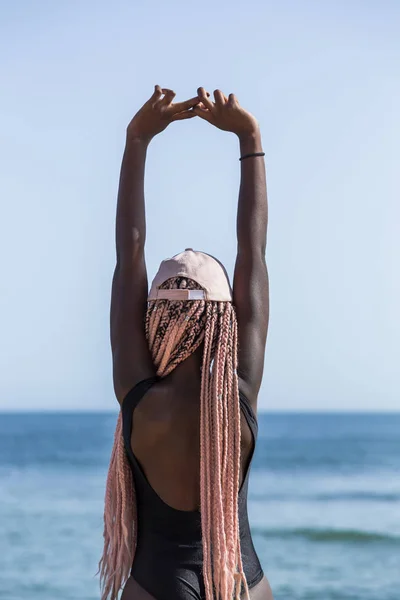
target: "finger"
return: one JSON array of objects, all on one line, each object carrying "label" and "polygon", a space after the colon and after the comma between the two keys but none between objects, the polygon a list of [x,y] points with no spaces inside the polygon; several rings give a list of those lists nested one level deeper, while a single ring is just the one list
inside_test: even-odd
[{"label": "finger", "polygon": [[150,99],[149,101],[151,102],[155,102],[161,98],[162,94],[162,90],[160,86],[159,85],[155,85],[155,88],[153,94]]},{"label": "finger", "polygon": [[195,112],[192,110],[185,110],[187,111],[183,111],[172,116],[171,121],[174,121],[188,119],[192,118],[196,116]]},{"label": "finger", "polygon": [[171,105],[172,114],[175,114],[191,108],[198,104],[199,104],[199,97],[197,96],[193,98],[186,101],[181,102]]},{"label": "finger", "polygon": [[221,90],[218,89],[214,91],[215,104],[218,106],[224,106],[225,102],[225,97]]},{"label": "finger", "polygon": [[197,89],[198,95],[200,94],[207,97],[208,98],[210,97],[210,93],[207,91],[206,91],[204,87],[200,87]]},{"label": "finger", "polygon": [[202,108],[198,105],[199,106],[195,106],[192,110],[193,113],[203,119],[209,122],[211,122],[212,116],[211,112],[207,109],[206,108]]},{"label": "finger", "polygon": [[236,97],[232,92],[230,95],[229,93],[228,103],[230,106],[234,106],[238,104],[238,101]]},{"label": "finger", "polygon": [[207,93],[203,87],[199,87],[197,91],[198,93],[199,100],[203,103],[206,108],[212,111],[214,107],[214,103],[210,100],[209,99],[210,94],[208,92]]},{"label": "finger", "polygon": [[177,94],[173,91],[169,89],[163,88],[161,92],[165,95],[164,96],[160,102],[163,106],[167,106],[171,104],[176,95]]}]

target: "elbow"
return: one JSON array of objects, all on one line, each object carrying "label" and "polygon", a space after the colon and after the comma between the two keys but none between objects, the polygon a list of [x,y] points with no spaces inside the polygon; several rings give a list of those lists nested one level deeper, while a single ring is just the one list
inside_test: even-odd
[{"label": "elbow", "polygon": [[255,260],[259,261],[266,262],[266,240],[258,243],[251,242],[247,244],[238,244],[237,249],[237,255],[243,258],[245,258],[252,262]]},{"label": "elbow", "polygon": [[145,237],[144,233],[140,231],[138,227],[133,226],[131,229],[131,235],[132,247],[137,248],[143,248],[144,250],[145,241]]},{"label": "elbow", "polygon": [[132,227],[130,231],[130,236],[121,243],[117,244],[116,252],[117,256],[117,265],[130,264],[142,259],[144,257],[145,245],[145,235],[139,231],[138,227]]}]

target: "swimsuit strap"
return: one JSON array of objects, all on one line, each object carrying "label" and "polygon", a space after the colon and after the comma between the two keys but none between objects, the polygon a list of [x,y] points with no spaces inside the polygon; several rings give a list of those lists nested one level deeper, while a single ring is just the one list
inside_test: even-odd
[{"label": "swimsuit strap", "polygon": [[258,424],[257,417],[249,401],[243,392],[239,390],[239,396],[241,408],[244,415],[251,431],[255,442],[258,434]]},{"label": "swimsuit strap", "polygon": [[129,448],[130,446],[130,439],[132,427],[133,412],[134,410],[148,390],[160,379],[157,375],[139,382],[127,393],[122,402],[121,407],[123,422],[123,434],[125,442]]},{"label": "swimsuit strap", "polygon": [[[121,407],[123,422],[123,432],[125,440],[128,442],[128,446],[130,446],[130,437],[132,425],[133,412],[145,394],[155,383],[162,378],[155,376],[140,381],[127,393],[122,402]],[[240,405],[253,436],[255,442],[257,438],[258,430],[258,423],[257,418],[249,401],[243,392],[239,390],[239,395]]]}]

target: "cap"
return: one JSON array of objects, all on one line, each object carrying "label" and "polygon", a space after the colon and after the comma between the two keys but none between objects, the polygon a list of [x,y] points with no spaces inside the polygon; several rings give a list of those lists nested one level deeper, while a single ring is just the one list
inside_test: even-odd
[{"label": "cap", "polygon": [[[217,259],[206,253],[188,248],[186,250],[162,262],[154,279],[148,296],[148,300],[166,299],[173,300],[196,300],[203,299],[207,301],[232,301],[232,293],[228,276],[224,267]],[[169,290],[159,288],[166,280],[177,277],[185,277],[194,280],[204,289],[200,290],[176,289]]]}]

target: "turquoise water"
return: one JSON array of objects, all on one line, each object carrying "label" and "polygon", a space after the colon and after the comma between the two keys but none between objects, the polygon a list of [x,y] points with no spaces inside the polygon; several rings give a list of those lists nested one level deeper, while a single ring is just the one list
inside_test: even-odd
[{"label": "turquoise water", "polygon": [[[249,511],[255,546],[277,600],[400,600],[400,414],[290,414],[264,413],[259,416],[260,434],[250,482]],[[98,578],[94,577],[102,547],[102,518],[104,486],[116,418],[116,413],[53,413],[0,414],[0,600],[99,600]]]}]

